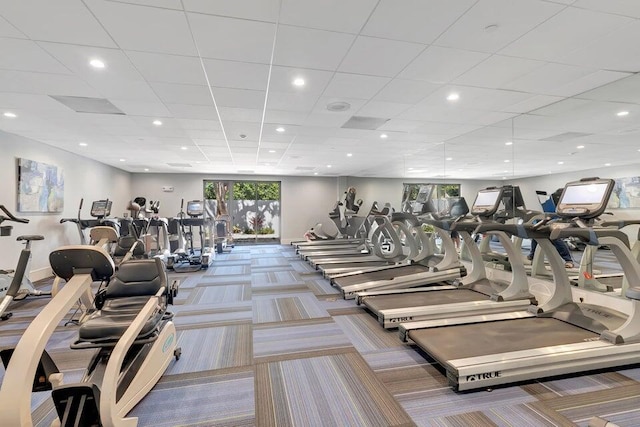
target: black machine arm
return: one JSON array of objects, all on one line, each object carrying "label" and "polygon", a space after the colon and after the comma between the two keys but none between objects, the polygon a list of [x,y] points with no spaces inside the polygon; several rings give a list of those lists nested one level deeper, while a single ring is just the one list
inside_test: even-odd
[{"label": "black machine arm", "polygon": [[21,223],[29,223],[29,219],[15,217],[4,205],[0,205],[0,210],[7,216],[1,215],[0,216],[0,223],[4,222],[5,221],[11,221]]}]

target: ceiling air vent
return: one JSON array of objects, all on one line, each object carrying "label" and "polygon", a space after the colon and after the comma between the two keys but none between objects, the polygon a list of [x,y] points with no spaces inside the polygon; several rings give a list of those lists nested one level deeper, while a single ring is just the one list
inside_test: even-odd
[{"label": "ceiling air vent", "polygon": [[334,102],[327,104],[326,108],[328,111],[337,112],[343,112],[348,110],[351,108],[351,104],[347,102],[341,101],[336,101],[338,102]]},{"label": "ceiling air vent", "polygon": [[167,165],[173,167],[188,168],[192,167],[192,165],[187,163],[167,163]]},{"label": "ceiling air vent", "polygon": [[49,96],[53,99],[61,103],[67,107],[77,112],[82,113],[107,114],[124,115],[126,114],[112,104],[109,100],[102,98],[76,97],[74,96]]},{"label": "ceiling air vent", "polygon": [[342,125],[342,128],[360,129],[367,130],[375,130],[390,120],[388,119],[372,117],[356,116],[352,116],[347,122]]},{"label": "ceiling air vent", "polygon": [[575,132],[565,132],[567,133],[563,133],[552,136],[546,138],[540,139],[540,141],[561,142],[581,137],[592,135],[592,134],[587,133]]}]

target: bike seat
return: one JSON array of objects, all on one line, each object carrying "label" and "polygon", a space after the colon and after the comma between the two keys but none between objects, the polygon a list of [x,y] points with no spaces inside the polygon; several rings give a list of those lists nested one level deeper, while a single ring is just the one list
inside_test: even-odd
[{"label": "bike seat", "polygon": [[19,241],[29,241],[40,240],[44,240],[44,236],[40,235],[21,235],[23,236],[18,236],[16,240]]},{"label": "bike seat", "polygon": [[9,270],[0,270],[0,274],[10,274],[15,272],[16,271],[11,269]]}]

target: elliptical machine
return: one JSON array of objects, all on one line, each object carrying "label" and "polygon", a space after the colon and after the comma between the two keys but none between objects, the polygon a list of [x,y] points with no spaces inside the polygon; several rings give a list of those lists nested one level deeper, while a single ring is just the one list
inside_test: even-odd
[{"label": "elliptical machine", "polygon": [[[178,217],[171,220],[169,226],[170,231],[174,236],[173,240],[172,253],[167,259],[167,268],[172,269],[176,272],[193,272],[208,268],[212,261],[214,255],[211,251],[211,246],[206,246],[205,228],[209,228],[208,233],[208,239],[211,239],[213,235],[211,228],[212,222],[211,218],[205,217],[205,212],[202,201],[198,200],[187,201],[186,217],[184,210],[184,200],[182,200],[181,207]],[[198,227],[201,249],[195,249],[193,226]]]},{"label": "elliptical machine", "polygon": [[[31,258],[31,241],[45,239],[40,235],[21,235],[15,240],[24,242],[25,246],[20,255],[16,270],[0,270],[0,320],[8,320],[13,314],[6,311],[12,302],[22,300],[29,296],[51,296],[51,292],[36,290],[28,275]],[[0,225],[5,221],[9,221],[21,223],[29,223],[28,219],[15,217],[12,213],[8,211],[4,205],[0,205],[0,209],[6,216],[0,214]],[[12,226],[1,226],[0,236],[8,236],[11,234]],[[11,272],[14,276],[10,276]]]}]

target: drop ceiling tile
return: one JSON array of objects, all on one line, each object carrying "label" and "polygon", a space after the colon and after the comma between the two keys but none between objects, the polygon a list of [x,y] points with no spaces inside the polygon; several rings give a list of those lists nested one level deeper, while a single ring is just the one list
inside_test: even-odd
[{"label": "drop ceiling tile", "polygon": [[55,74],[40,73],[5,70],[0,70],[0,92],[6,92],[27,93],[51,95],[101,97],[100,93],[82,80],[74,76]]},{"label": "drop ceiling tile", "polygon": [[435,46],[430,46],[423,52],[400,73],[400,77],[409,79],[424,80],[436,83],[447,83],[488,58],[488,54],[457,49],[447,48]]},{"label": "drop ceiling tile", "polygon": [[295,112],[303,113],[305,114],[311,111],[319,98],[318,94],[298,93],[286,92],[270,91],[267,106],[268,110],[275,110]]},{"label": "drop ceiling tile", "polygon": [[474,0],[465,0],[452,2],[444,0],[405,0],[401,2],[390,0],[382,0],[378,5],[365,26],[361,34],[398,40],[409,41],[428,44],[432,42],[470,7],[474,4]]},{"label": "drop ceiling tile", "polygon": [[608,0],[605,2],[597,0],[578,0],[572,5],[576,7],[615,14],[623,15],[635,18],[640,18],[640,3],[634,0]]},{"label": "drop ceiling tile", "polygon": [[527,113],[534,110],[557,102],[567,98],[555,96],[543,95],[534,95],[529,98],[521,102],[511,105],[504,107],[503,111],[517,113]]},{"label": "drop ceiling tile", "polygon": [[[516,2],[509,0],[480,0],[436,40],[437,45],[492,53],[496,52],[562,10],[563,6],[539,0],[520,0]],[[497,28],[486,28],[492,25],[497,25]]]},{"label": "drop ceiling tile", "polygon": [[117,47],[113,41],[94,17],[81,1],[50,2],[34,0],[4,1],[0,13],[8,21],[33,40],[39,40],[66,43],[77,43],[81,40],[84,45],[111,47]]},{"label": "drop ceiling tile", "polygon": [[0,52],[3,52],[0,56],[0,68],[10,70],[30,71],[54,73],[69,74],[69,70],[66,68],[33,41],[19,39],[5,38],[0,38]]},{"label": "drop ceiling tile", "polygon": [[232,121],[249,122],[260,123],[262,119],[262,109],[235,108],[233,107],[219,107],[220,115],[223,122],[226,126],[227,121]]},{"label": "drop ceiling tile", "polygon": [[[272,69],[269,90],[281,92],[303,93],[313,95],[321,95],[331,80],[334,74],[333,72],[300,68],[276,66],[273,66]],[[298,78],[303,78],[305,82],[303,87],[295,86],[291,83]]]},{"label": "drop ceiling tile", "polygon": [[184,119],[195,119],[212,120],[216,120],[218,116],[217,115],[214,107],[212,106],[191,105],[183,104],[167,104],[166,106],[175,118]]},{"label": "drop ceiling tile", "polygon": [[636,20],[619,28],[592,42],[587,44],[572,52],[565,55],[562,62],[607,70],[612,70],[632,72],[640,72],[640,45],[637,41],[640,37],[640,21]]},{"label": "drop ceiling tile", "polygon": [[270,63],[272,47],[275,35],[275,25],[270,23],[200,14],[190,13],[188,17],[201,57],[241,61],[245,62]]},{"label": "drop ceiling tile", "polygon": [[278,17],[279,7],[279,0],[236,0],[232,1],[224,0],[183,0],[185,10],[215,15],[226,16],[244,19],[272,22],[276,22]]},{"label": "drop ceiling tile", "polygon": [[117,0],[123,3],[127,3],[147,6],[151,6],[171,9],[182,10],[181,0]]},{"label": "drop ceiling tile", "polygon": [[126,54],[134,65],[148,82],[153,82],[178,83],[184,84],[203,85],[207,84],[199,58],[155,53],[127,51]]},{"label": "drop ceiling tile", "polygon": [[243,89],[266,90],[267,81],[269,69],[268,65],[209,59],[204,59],[205,67],[211,86],[218,87],[225,87],[239,89]]},{"label": "drop ceiling tile", "polygon": [[420,53],[425,47],[424,45],[412,43],[369,37],[359,36],[340,65],[339,70],[344,72],[392,77],[396,75]]},{"label": "drop ceiling tile", "polygon": [[404,132],[412,132],[421,127],[425,123],[422,121],[412,120],[408,120],[396,119],[392,118],[380,127],[379,126],[379,130],[391,131]]},{"label": "drop ceiling tile", "polygon": [[375,6],[377,2],[374,0],[353,0],[349,1],[337,0],[327,0],[320,2],[313,0],[283,0],[280,16],[280,23],[325,30],[358,34]]},{"label": "drop ceiling tile", "polygon": [[[197,54],[185,15],[182,11],[141,6],[100,0],[84,0],[100,22],[122,49],[195,56]],[[144,22],[144,29],[140,27]]]},{"label": "drop ceiling tile", "polygon": [[505,88],[511,82],[547,64],[541,61],[498,55],[493,55],[453,81],[457,84],[489,88]]},{"label": "drop ceiling tile", "polygon": [[129,115],[153,117],[169,117],[170,115],[169,111],[162,103],[152,102],[142,102],[135,100],[110,99],[111,103],[113,104],[126,114]]},{"label": "drop ceiling tile", "polygon": [[575,50],[588,44],[614,30],[621,27],[630,22],[630,18],[568,7],[500,51],[501,54],[527,58],[554,61],[552,60],[562,61],[563,57]]},{"label": "drop ceiling tile", "polygon": [[212,88],[218,107],[234,107],[241,108],[263,110],[265,99],[265,91],[257,90],[223,88],[222,88]]},{"label": "drop ceiling tile", "polygon": [[331,97],[343,97],[365,99],[370,99],[384,87],[391,79],[383,77],[372,76],[356,74],[339,73],[335,73],[332,80],[326,88],[323,95]]},{"label": "drop ceiling tile", "polygon": [[398,103],[379,101],[370,101],[356,112],[358,116],[376,117],[385,118],[392,118],[406,110],[412,106],[412,104]]},{"label": "drop ceiling tile", "polygon": [[348,34],[288,26],[289,25],[279,25],[273,63],[279,65],[335,71],[352,43],[355,36]]},{"label": "drop ceiling tile", "polygon": [[103,80],[91,82],[91,85],[99,91],[103,98],[118,98],[124,100],[129,100],[147,102],[158,102],[160,101],[147,82],[141,81],[116,81]]},{"label": "drop ceiling tile", "polygon": [[189,130],[220,130],[220,125],[217,117],[213,120],[208,120],[180,119],[176,120],[177,124],[184,129]]},{"label": "drop ceiling tile", "polygon": [[265,115],[265,122],[272,123],[287,125],[303,125],[307,116],[307,112],[298,112],[277,110],[268,108]]},{"label": "drop ceiling tile", "polygon": [[27,36],[21,32],[14,26],[12,25],[6,20],[0,16],[0,37],[21,38],[27,38]]},{"label": "drop ceiling tile", "polygon": [[597,71],[570,82],[559,89],[557,93],[561,96],[572,96],[580,94],[584,92],[611,82],[626,78],[632,74],[613,71],[599,70]]},{"label": "drop ceiling tile", "polygon": [[201,105],[212,106],[213,102],[208,86],[194,85],[189,85],[170,83],[162,83],[156,82],[150,84],[152,88],[157,95],[164,103],[171,104],[182,104]]},{"label": "drop ceiling tile", "polygon": [[12,109],[29,110],[36,112],[61,113],[70,113],[70,109],[46,95],[38,94],[19,93],[7,92],[0,92],[0,108]]},{"label": "drop ceiling tile", "polygon": [[325,127],[333,128],[342,126],[351,116],[353,114],[338,113],[334,113],[326,111],[314,111],[306,117],[303,123],[304,126]]},{"label": "drop ceiling tile", "polygon": [[640,104],[640,75],[633,75],[602,86],[592,90],[582,93],[577,97],[581,98],[606,101],[625,102]]},{"label": "drop ceiling tile", "polygon": [[374,101],[379,101],[414,104],[418,102],[442,86],[425,81],[421,81],[400,79],[394,79],[381,91],[374,97]]}]

